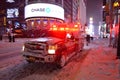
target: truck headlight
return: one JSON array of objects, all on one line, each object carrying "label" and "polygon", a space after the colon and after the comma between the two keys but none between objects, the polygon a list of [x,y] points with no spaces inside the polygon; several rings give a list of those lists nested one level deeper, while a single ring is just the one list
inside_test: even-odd
[{"label": "truck headlight", "polygon": [[55,54],[55,50],[50,50],[49,48],[48,53],[51,54]]},{"label": "truck headlight", "polygon": [[55,54],[55,52],[57,48],[57,46],[55,45],[50,45],[48,48],[48,54]]}]

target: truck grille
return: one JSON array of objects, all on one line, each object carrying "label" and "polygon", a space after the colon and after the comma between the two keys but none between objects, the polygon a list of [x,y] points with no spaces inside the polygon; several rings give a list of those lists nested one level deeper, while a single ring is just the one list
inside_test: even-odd
[{"label": "truck grille", "polygon": [[46,52],[45,53],[46,49],[46,44],[44,43],[27,43],[26,42],[25,47],[27,51],[27,52],[31,52],[41,54],[45,54]]}]

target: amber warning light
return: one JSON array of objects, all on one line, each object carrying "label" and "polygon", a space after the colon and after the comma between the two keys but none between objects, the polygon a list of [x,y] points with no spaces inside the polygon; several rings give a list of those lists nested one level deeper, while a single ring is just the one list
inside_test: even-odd
[{"label": "amber warning light", "polygon": [[50,27],[50,31],[71,31],[69,32],[74,31],[78,31],[79,30],[79,26],[76,24],[72,26],[66,25],[52,25],[52,27]]}]

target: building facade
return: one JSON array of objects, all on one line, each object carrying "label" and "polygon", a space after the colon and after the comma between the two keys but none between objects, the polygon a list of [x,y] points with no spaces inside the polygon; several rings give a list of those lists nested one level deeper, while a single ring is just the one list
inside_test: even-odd
[{"label": "building facade", "polygon": [[[20,26],[22,25],[23,27],[25,22],[25,18],[24,14],[25,16],[24,9],[26,5],[28,5],[36,3],[47,3],[56,5],[62,7],[64,10],[64,20],[59,19],[61,20],[58,21],[63,22],[69,22],[67,23],[71,22],[69,23],[74,22],[80,22],[81,24],[85,24],[86,22],[86,18],[85,20],[86,16],[86,3],[85,1],[87,0],[4,0],[1,2],[0,3],[4,5],[0,5],[1,6],[5,8],[0,9],[0,12],[4,12],[4,14],[0,14],[0,21],[3,23],[0,23],[1,24],[5,24],[3,25],[8,26],[8,24],[12,24],[16,26],[17,28],[20,24]],[[40,23],[40,21],[37,21],[37,23]],[[34,22],[30,23],[33,24],[33,23]],[[46,24],[46,21],[45,22]]]},{"label": "building facade", "polygon": [[[101,35],[104,36],[106,35],[104,34],[110,34],[111,36],[111,31],[110,33],[111,30],[109,29],[116,30],[114,29],[116,25],[117,25],[119,21],[120,15],[119,16],[120,12],[119,13],[120,9],[119,7],[115,7],[114,4],[114,3],[118,2],[120,5],[120,1],[118,0],[103,0],[103,7],[104,5],[103,10],[103,26],[101,28],[101,33],[105,33]],[[115,32],[115,31],[114,30],[114,32]]]},{"label": "building facade", "polygon": [[26,0],[26,4],[37,3],[50,3],[58,5],[63,7],[65,12],[64,16],[65,14],[65,18],[66,22],[70,22],[68,21],[73,22],[75,22],[78,18],[80,16],[86,15],[86,0]]},{"label": "building facade", "polygon": [[87,4],[86,0],[79,0],[78,4],[79,2],[78,13],[78,22],[80,22],[81,26],[85,27],[87,22],[87,17],[86,12],[87,8],[86,4]]}]

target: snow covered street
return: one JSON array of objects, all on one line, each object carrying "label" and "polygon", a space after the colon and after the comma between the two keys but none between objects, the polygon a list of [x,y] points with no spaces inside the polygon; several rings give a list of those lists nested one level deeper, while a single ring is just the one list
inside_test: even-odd
[{"label": "snow covered street", "polygon": [[[76,55],[72,57],[64,68],[60,69],[59,69],[55,66],[52,64],[34,63],[28,64],[25,60],[21,60],[22,58],[20,57],[18,58],[21,58],[19,62],[18,60],[18,63],[15,63],[14,66],[9,67],[5,69],[0,69],[0,80],[120,80],[120,60],[116,59],[116,50],[117,52],[116,48],[108,47],[108,44],[109,40],[107,39],[96,39],[92,41],[91,42],[88,46],[84,46],[84,50]],[[14,44],[17,43],[16,41]],[[18,46],[17,44],[16,46]]]},{"label": "snow covered street", "polygon": [[110,48],[102,44],[102,45],[95,49],[96,48],[92,49],[91,50],[85,59],[78,74],[78,77],[74,80],[120,80],[120,60],[116,60],[115,57],[116,59],[116,49]]}]

